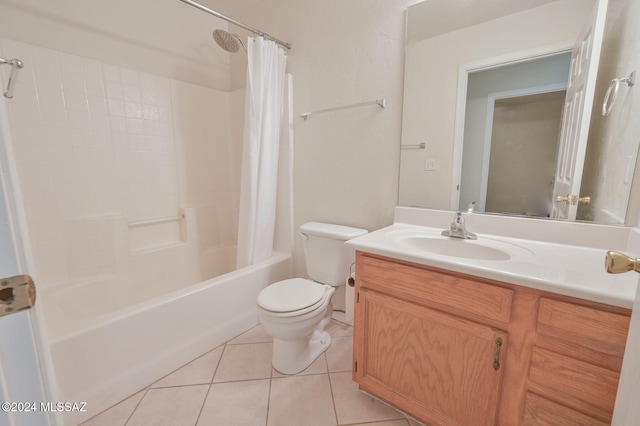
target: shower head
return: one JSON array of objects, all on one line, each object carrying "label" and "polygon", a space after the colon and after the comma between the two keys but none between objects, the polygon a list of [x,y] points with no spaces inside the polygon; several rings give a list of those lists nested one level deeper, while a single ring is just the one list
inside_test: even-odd
[{"label": "shower head", "polygon": [[240,46],[242,46],[243,50],[247,51],[246,47],[239,36],[235,34],[231,34],[226,31],[219,29],[214,30],[212,35],[215,42],[222,48],[226,51],[231,53],[235,53],[239,51]]}]

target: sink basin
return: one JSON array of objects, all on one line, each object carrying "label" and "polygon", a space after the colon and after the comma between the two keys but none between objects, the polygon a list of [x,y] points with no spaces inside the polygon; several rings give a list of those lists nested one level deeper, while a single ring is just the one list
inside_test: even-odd
[{"label": "sink basin", "polygon": [[477,260],[494,261],[503,261],[524,255],[530,255],[533,253],[525,248],[518,245],[495,239],[486,237],[478,237],[478,240],[469,240],[447,237],[434,233],[417,233],[401,233],[392,236],[393,240],[398,244],[408,248],[443,256]]}]

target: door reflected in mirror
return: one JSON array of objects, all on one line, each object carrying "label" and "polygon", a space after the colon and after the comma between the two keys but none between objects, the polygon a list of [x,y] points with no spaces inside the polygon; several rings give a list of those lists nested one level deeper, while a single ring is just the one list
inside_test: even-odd
[{"label": "door reflected in mirror", "polygon": [[477,211],[543,217],[550,217],[552,209],[553,184],[556,167],[556,157],[562,112],[570,66],[571,53],[566,53],[497,67],[468,74],[459,205],[464,206],[476,201]]}]

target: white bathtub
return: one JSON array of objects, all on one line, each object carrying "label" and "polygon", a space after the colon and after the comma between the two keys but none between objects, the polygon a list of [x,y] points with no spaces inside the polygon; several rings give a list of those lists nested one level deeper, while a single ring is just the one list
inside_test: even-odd
[{"label": "white bathtub", "polygon": [[43,300],[59,394],[62,401],[87,402],[87,413],[73,413],[65,418],[65,424],[74,425],[95,415],[148,385],[191,360],[258,324],[255,297],[268,284],[291,277],[291,256],[275,252],[271,259],[253,266],[224,274],[206,281],[178,290],[154,289],[165,294],[153,294],[143,302],[104,277],[49,290]]}]

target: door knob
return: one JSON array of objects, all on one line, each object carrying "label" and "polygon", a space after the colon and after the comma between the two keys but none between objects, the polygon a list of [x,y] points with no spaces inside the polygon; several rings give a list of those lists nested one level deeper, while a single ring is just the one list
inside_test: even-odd
[{"label": "door knob", "polygon": [[635,259],[628,256],[622,253],[614,251],[608,251],[605,260],[605,267],[607,272],[613,274],[622,273],[634,270],[637,272],[640,272],[640,259]]},{"label": "door knob", "polygon": [[587,204],[587,205],[591,203],[591,197],[589,196],[584,197],[580,197],[576,195],[569,195],[565,196],[557,196],[556,199],[556,203],[559,203],[564,202],[571,205],[576,205],[579,203],[583,204]]},{"label": "door knob", "polygon": [[28,275],[17,276],[0,279],[0,317],[26,309],[30,308],[34,305],[36,297],[36,289],[32,278]]}]

